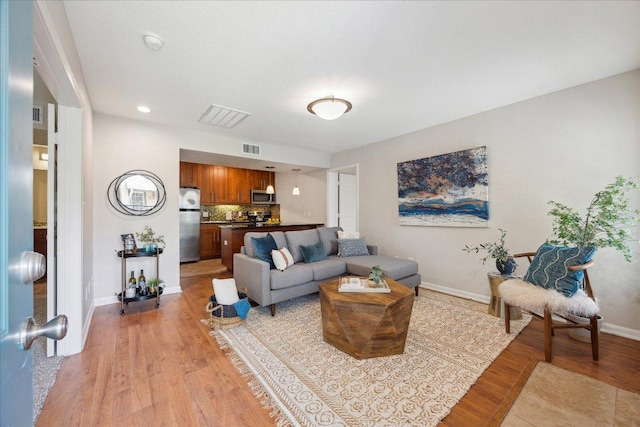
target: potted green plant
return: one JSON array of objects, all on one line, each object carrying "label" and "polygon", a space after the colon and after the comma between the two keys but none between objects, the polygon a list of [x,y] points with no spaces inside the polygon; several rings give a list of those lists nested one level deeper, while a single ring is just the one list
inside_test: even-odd
[{"label": "potted green plant", "polygon": [[505,239],[507,231],[503,229],[497,229],[502,233],[498,242],[486,242],[474,247],[465,246],[463,250],[469,253],[473,252],[478,253],[483,250],[488,254],[481,259],[484,265],[489,258],[495,259],[496,263],[496,267],[502,275],[512,275],[517,265],[516,261],[505,246]]},{"label": "potted green plant", "polygon": [[150,293],[154,293],[160,291],[160,289],[164,289],[164,282],[162,279],[156,278],[152,278],[147,281],[147,285]]},{"label": "potted green plant", "polygon": [[631,178],[618,176],[613,183],[606,186],[604,190],[597,192],[588,207],[584,218],[574,209],[552,200],[548,203],[554,207],[547,213],[553,217],[553,232],[555,236],[549,243],[567,246],[592,246],[598,248],[605,248],[610,247],[622,253],[627,261],[631,262],[632,252],[630,244],[632,240],[630,229],[640,220],[640,210],[631,208],[627,193],[631,190],[638,188],[638,184]]},{"label": "potted green plant", "polygon": [[145,250],[148,252],[154,252],[157,248],[159,244],[165,245],[164,236],[162,235],[156,235],[153,229],[149,226],[145,226],[143,232],[136,232],[136,236],[141,243],[142,241],[145,245]]},{"label": "potted green plant", "polygon": [[373,281],[377,286],[384,277],[385,277],[385,273],[384,272],[380,267],[379,265],[375,265],[377,266],[373,266],[368,277],[368,279]]},{"label": "potted green plant", "polygon": [[[548,243],[566,246],[592,246],[598,248],[613,248],[622,253],[626,260],[631,263],[632,253],[630,243],[632,239],[630,228],[640,221],[640,210],[631,208],[627,193],[639,187],[632,178],[618,176],[613,183],[609,184],[603,190],[596,193],[588,206],[584,218],[575,210],[563,204],[553,201],[548,202],[552,207],[548,214],[553,217],[553,231],[555,238]],[[591,342],[589,331],[582,329],[570,329],[569,334],[574,339],[585,342]],[[573,315],[567,315],[569,319],[576,323],[586,323],[588,319]],[[602,317],[598,315],[598,333],[602,322]]]}]

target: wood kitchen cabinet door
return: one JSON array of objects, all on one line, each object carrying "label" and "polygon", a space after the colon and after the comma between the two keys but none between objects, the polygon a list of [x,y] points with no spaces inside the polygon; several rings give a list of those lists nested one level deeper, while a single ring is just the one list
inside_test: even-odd
[{"label": "wood kitchen cabinet door", "polygon": [[212,167],[213,185],[214,202],[229,202],[233,200],[230,198],[228,178],[228,168],[225,166],[214,165],[210,167]]},{"label": "wood kitchen cabinet door", "polygon": [[202,164],[200,167],[200,198],[201,203],[214,203],[214,199],[213,178],[213,166],[209,165]]},{"label": "wood kitchen cabinet door", "polygon": [[265,190],[269,184],[269,179],[270,171],[250,170],[251,180],[251,189],[256,189]]},{"label": "wood kitchen cabinet door", "polygon": [[247,169],[234,168],[228,167],[228,177],[230,202],[239,203],[250,203],[250,195],[251,185],[249,173]]},{"label": "wood kitchen cabinet door", "polygon": [[200,164],[185,162],[180,162],[180,186],[195,187],[200,187],[200,178],[201,174],[200,169]]},{"label": "wood kitchen cabinet door", "polygon": [[200,259],[207,259],[220,258],[221,254],[220,233],[220,226],[216,224],[201,224],[200,231]]}]

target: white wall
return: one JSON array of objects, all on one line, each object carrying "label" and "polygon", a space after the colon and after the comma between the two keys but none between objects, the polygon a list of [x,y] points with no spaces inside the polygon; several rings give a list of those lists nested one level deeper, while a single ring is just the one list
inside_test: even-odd
[{"label": "white wall", "polygon": [[[547,214],[550,200],[562,202],[583,212],[594,194],[619,175],[640,177],[640,135],[639,128],[640,106],[640,70],[627,73],[562,91],[394,138],[359,149],[338,153],[332,157],[332,168],[355,163],[360,164],[360,230],[370,243],[378,244],[381,254],[411,257],[418,261],[423,282],[450,288],[456,292],[484,296],[490,295],[486,274],[496,266],[482,265],[478,256],[461,251],[465,244],[474,245],[499,238],[498,227],[508,230],[507,243],[512,252],[533,251],[551,235],[551,219]],[[415,227],[398,226],[397,176],[396,166],[398,162],[447,153],[487,145],[489,173],[490,227],[486,228]],[[640,337],[640,255],[636,254],[632,263],[627,263],[619,253],[607,248],[598,252],[590,274],[605,320],[605,327],[622,335]],[[522,273],[526,267],[526,259],[518,269]],[[635,206],[639,205],[637,191],[634,197]],[[640,249],[636,241],[633,246],[636,253]]]},{"label": "white wall", "polygon": [[296,182],[296,177],[294,173],[283,173],[277,174],[276,183],[276,188],[277,200],[280,205],[281,221],[288,224],[295,223],[326,223],[326,171],[322,170],[306,174],[302,174],[298,173],[297,182],[301,194],[297,196],[292,196],[292,190]]},{"label": "white wall", "polygon": [[[95,304],[100,305],[117,302],[115,294],[120,292],[120,260],[113,251],[121,248],[120,234],[141,232],[145,225],[150,225],[157,233],[165,236],[166,248],[160,259],[160,276],[166,283],[166,293],[179,292],[179,234],[178,199],[179,177],[179,149],[186,149],[230,155],[241,155],[242,140],[217,136],[208,133],[188,130],[95,113],[93,123],[94,139],[93,154],[94,256]],[[165,207],[159,213],[146,217],[133,217],[120,214],[110,206],[106,196],[109,183],[119,175],[133,169],[143,169],[153,172],[161,178],[166,188],[167,199]],[[281,218],[288,223],[295,222],[324,222],[326,207],[324,172],[317,172],[307,175],[299,175],[298,183],[303,192],[299,199],[293,200],[291,195],[294,179],[294,174],[277,174],[276,187],[281,208]],[[261,144],[261,159],[317,167],[329,167],[329,155],[320,151],[298,149]],[[127,271],[144,269],[147,278],[154,277],[150,259],[129,262]],[[282,209],[290,204],[294,207],[282,214]],[[311,212],[310,216],[303,216],[303,212]]]}]

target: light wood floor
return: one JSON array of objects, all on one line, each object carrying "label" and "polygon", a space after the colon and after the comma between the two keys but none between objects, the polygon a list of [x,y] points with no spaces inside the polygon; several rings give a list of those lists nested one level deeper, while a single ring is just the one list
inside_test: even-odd
[{"label": "light wood floor", "polygon": [[[253,395],[246,383],[217,345],[199,319],[206,317],[205,307],[211,292],[211,275],[181,279],[183,294],[163,296],[159,310],[154,308],[154,300],[129,305],[124,316],[119,315],[119,305],[104,306],[96,309],[85,349],[82,353],[66,358],[37,423],[42,426],[275,426],[268,412]],[[443,422],[443,426],[487,426],[498,425],[538,360],[544,360],[542,322],[535,319],[488,369]],[[589,345],[570,339],[565,331],[559,331],[554,339],[554,365],[589,376],[630,391],[640,392],[640,342],[601,333],[600,362],[592,362]],[[231,277],[226,273],[216,277]]]}]

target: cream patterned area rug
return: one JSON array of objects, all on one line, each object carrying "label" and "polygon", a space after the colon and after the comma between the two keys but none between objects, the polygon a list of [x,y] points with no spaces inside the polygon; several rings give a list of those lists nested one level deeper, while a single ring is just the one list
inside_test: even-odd
[{"label": "cream patterned area rug", "polygon": [[253,307],[244,324],[236,328],[211,332],[223,349],[228,349],[235,365],[248,380],[250,386],[266,406],[273,409],[278,425],[311,426],[435,426],[466,393],[482,373],[528,323],[531,317],[512,322],[512,335],[505,334],[503,320],[487,314],[487,305],[421,289],[420,296],[415,299],[404,354],[363,360],[355,359],[323,341],[320,304],[317,293],[278,304],[276,316],[272,318],[268,307]]},{"label": "cream patterned area rug", "polygon": [[539,362],[534,369],[501,425],[503,427],[544,427],[561,426],[565,427],[640,426],[640,394],[627,391],[577,373],[571,372],[544,362]]}]

